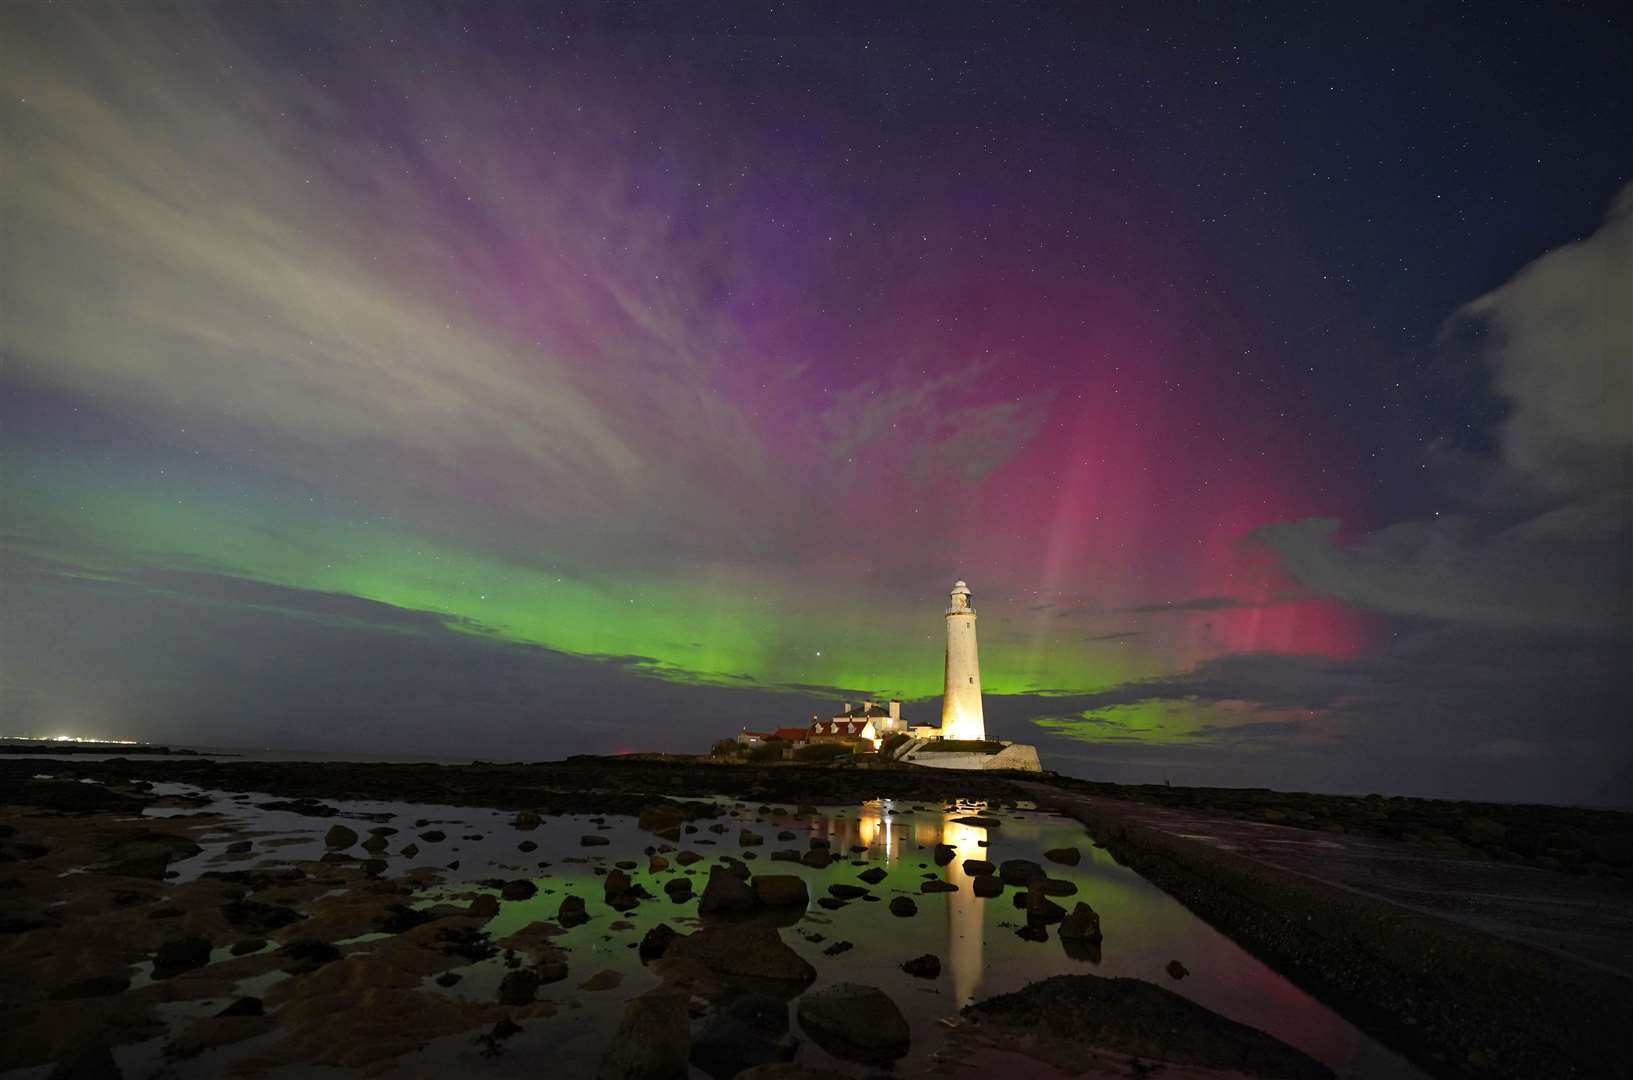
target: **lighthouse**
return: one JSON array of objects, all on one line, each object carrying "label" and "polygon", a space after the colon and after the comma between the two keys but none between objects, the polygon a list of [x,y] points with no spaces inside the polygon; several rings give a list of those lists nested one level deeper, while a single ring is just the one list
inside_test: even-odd
[{"label": "lighthouse", "polygon": [[946,613],[947,641],[945,659],[945,684],[941,723],[941,738],[953,740],[985,740],[985,734],[976,635],[976,612],[970,604],[971,592],[966,583],[961,580],[954,583]]}]

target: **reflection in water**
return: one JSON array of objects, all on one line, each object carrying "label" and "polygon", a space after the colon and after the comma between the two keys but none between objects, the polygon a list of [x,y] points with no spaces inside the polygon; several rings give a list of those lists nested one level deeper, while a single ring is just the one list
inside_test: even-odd
[{"label": "reflection in water", "polygon": [[972,1002],[980,985],[983,964],[984,926],[983,917],[985,901],[974,895],[971,878],[962,867],[965,859],[985,859],[985,850],[979,843],[986,838],[986,830],[952,821],[953,814],[948,813],[943,824],[941,841],[957,850],[954,859],[945,867],[945,880],[958,886],[958,892],[946,894],[948,935],[947,960],[957,1002],[962,1005]]}]

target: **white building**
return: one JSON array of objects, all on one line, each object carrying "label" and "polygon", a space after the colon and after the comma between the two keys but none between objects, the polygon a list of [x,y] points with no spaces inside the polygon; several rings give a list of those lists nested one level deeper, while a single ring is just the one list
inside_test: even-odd
[{"label": "white building", "polygon": [[942,738],[952,740],[985,740],[985,732],[975,623],[977,615],[970,602],[971,592],[966,583],[959,579],[951,590],[949,606],[946,611],[947,640],[945,658],[945,681],[940,734]]}]

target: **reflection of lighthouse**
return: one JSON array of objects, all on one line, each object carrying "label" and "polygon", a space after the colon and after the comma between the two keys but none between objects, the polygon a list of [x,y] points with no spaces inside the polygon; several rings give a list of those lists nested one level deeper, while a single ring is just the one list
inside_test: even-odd
[{"label": "reflection of lighthouse", "polygon": [[959,887],[958,891],[945,894],[948,922],[948,967],[957,1003],[961,1007],[972,1002],[980,985],[983,971],[984,924],[984,900],[974,894],[972,878],[963,870],[964,859],[985,859],[985,852],[979,842],[985,838],[985,831],[979,828],[954,822],[949,814],[943,825],[942,842],[956,849],[956,857],[946,866],[946,879]]},{"label": "reflection of lighthouse", "polygon": [[970,589],[961,579],[953,586],[946,614],[947,638],[945,665],[945,684],[940,736],[954,740],[985,740],[985,734],[976,639],[976,612],[970,604]]}]

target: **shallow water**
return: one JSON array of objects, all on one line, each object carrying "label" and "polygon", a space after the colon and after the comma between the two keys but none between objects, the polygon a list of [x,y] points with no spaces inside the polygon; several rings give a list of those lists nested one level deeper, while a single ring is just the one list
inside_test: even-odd
[{"label": "shallow water", "polygon": [[[684,933],[698,926],[695,900],[673,904],[660,887],[671,875],[690,873],[699,892],[720,856],[744,858],[755,873],[797,874],[806,879],[813,903],[805,913],[791,912],[781,936],[818,971],[816,986],[849,981],[878,986],[899,1005],[913,1026],[913,1052],[897,1068],[911,1075],[933,1067],[945,1027],[963,1005],[1057,974],[1087,973],[1148,979],[1236,1021],[1264,1030],[1331,1066],[1340,1077],[1416,1077],[1418,1072],[1184,909],[1176,901],[1098,849],[1078,822],[1031,808],[999,810],[1000,825],[989,829],[955,822],[985,805],[870,804],[821,807],[813,817],[726,803],[725,834],[711,832],[705,819],[675,847],[704,854],[705,861],[686,867],[649,875],[645,850],[664,843],[618,815],[549,818],[526,833],[512,828],[513,812],[408,803],[327,800],[342,816],[318,819],[253,807],[272,796],[214,796],[206,809],[230,814],[250,830],[203,839],[204,853],[172,866],[185,881],[208,869],[234,869],[319,858],[328,827],[344,822],[363,835],[372,824],[392,825],[389,877],[419,866],[439,867],[446,883],[422,890],[418,905],[471,898],[483,879],[527,877],[541,890],[530,900],[505,903],[485,928],[492,940],[554,916],[567,893],[584,898],[591,919],[551,940],[569,954],[570,977],[542,988],[539,997],[561,1006],[554,1017],[528,1019],[498,1057],[481,1057],[473,1033],[438,1040],[400,1063],[399,1075],[447,1075],[470,1067],[496,1077],[534,1075],[544,1060],[565,1076],[590,1073],[618,1023],[624,1000],[658,984],[635,954],[642,934],[661,921]],[[1076,895],[1055,898],[1068,911],[1080,899],[1100,913],[1105,939],[1097,959],[1075,959],[1056,938],[1034,943],[1016,935],[1026,916],[1012,905],[1013,887],[991,900],[974,896],[963,860],[1029,858],[1078,888]],[[127,1076],[210,1077],[278,1035],[274,1033],[185,1062],[162,1063],[158,1041],[114,1051]],[[600,875],[620,859],[639,863],[630,876],[656,897],[623,914],[605,907]],[[491,1002],[507,967],[496,957],[456,969],[462,981],[445,990],[426,980],[425,990]],[[814,903],[834,883],[861,884],[856,875],[875,865],[888,871],[872,896],[829,912]],[[775,849],[807,850],[812,838],[827,839],[839,859],[823,871],[768,857]],[[942,975],[933,981],[907,976],[898,965],[927,952],[942,960]],[[856,1072],[803,1039],[797,1061]],[[1083,856],[1076,867],[1047,862],[1044,850],[1076,846]],[[256,835],[256,852],[243,859],[222,854],[226,843]],[[911,894],[919,913],[902,919],[887,911],[889,899]],[[955,846],[958,856],[945,868],[934,865],[931,848],[939,842]],[[621,977],[612,989],[584,989],[579,985],[602,971]],[[920,894],[920,886],[931,877],[958,885],[957,893]],[[745,828],[765,837],[759,847],[740,847],[737,832]],[[1169,977],[1164,968],[1177,958],[1191,973],[1180,981]],[[580,846],[586,833],[607,837],[605,847]],[[440,843],[417,838],[431,828],[447,833]],[[410,841],[421,849],[412,861],[397,854]],[[194,812],[186,808],[153,809],[151,817]],[[852,946],[836,956],[824,953],[838,941]],[[160,792],[186,793],[180,785],[160,785]],[[523,840],[538,845],[530,854],[517,850]]]}]

